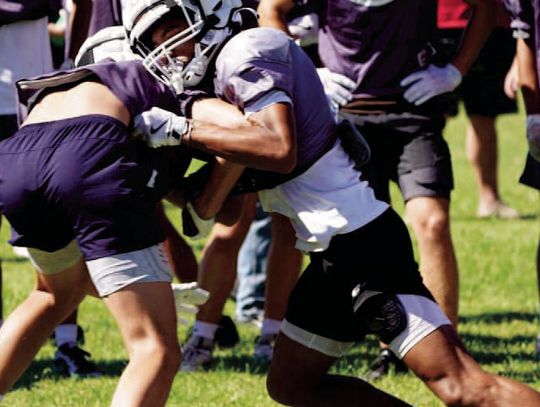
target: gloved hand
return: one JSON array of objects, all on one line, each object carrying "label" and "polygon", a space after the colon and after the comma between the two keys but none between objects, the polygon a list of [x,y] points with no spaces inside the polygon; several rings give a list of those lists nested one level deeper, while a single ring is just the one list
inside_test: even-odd
[{"label": "gloved hand", "polygon": [[191,202],[187,202],[186,207],[182,211],[182,216],[183,230],[184,234],[194,239],[200,239],[208,236],[214,226],[215,220],[214,218],[208,219],[203,219],[198,216]]},{"label": "gloved hand", "polygon": [[171,284],[172,288],[177,312],[186,312],[194,314],[198,311],[198,306],[205,304],[209,297],[209,292],[199,287],[197,282],[190,282],[192,283]]},{"label": "gloved hand", "polygon": [[346,105],[353,97],[353,92],[357,87],[355,82],[343,75],[335,73],[326,68],[318,68],[317,72],[322,83],[326,94],[331,100],[333,102],[340,106]]},{"label": "gloved hand", "polygon": [[422,104],[435,96],[452,91],[462,82],[462,76],[459,70],[453,64],[448,64],[443,67],[438,67],[434,65],[430,65],[427,69],[413,73],[404,78],[399,84],[403,87],[410,87],[404,92],[404,97],[408,102],[413,103],[418,106]]},{"label": "gloved hand", "polygon": [[532,157],[536,160],[540,162],[540,114],[531,114],[527,116],[526,123],[527,137],[529,148],[530,153]]},{"label": "gloved hand", "polygon": [[134,129],[133,136],[143,140],[151,147],[156,148],[166,146],[179,146],[187,136],[188,139],[192,128],[191,122],[184,117],[178,116],[173,113],[166,110],[155,107],[150,110],[142,113],[134,118]]},{"label": "gloved hand", "polygon": [[297,41],[300,46],[306,46],[311,45],[317,43],[318,38],[319,22],[319,16],[315,13],[305,15],[292,19],[288,24],[288,29],[290,33]]}]

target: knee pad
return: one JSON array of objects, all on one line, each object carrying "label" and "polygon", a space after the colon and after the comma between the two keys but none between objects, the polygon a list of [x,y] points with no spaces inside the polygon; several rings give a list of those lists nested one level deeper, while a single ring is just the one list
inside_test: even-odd
[{"label": "knee pad", "polygon": [[355,316],[357,320],[366,334],[370,333],[375,335],[383,342],[388,344],[400,334],[407,327],[407,314],[402,304],[399,300],[396,295],[373,291],[364,291],[356,297],[353,308]]}]

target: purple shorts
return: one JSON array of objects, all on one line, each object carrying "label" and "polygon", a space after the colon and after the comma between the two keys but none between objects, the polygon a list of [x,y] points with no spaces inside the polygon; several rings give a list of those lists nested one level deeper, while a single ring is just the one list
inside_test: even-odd
[{"label": "purple shorts", "polygon": [[167,149],[151,149],[140,142],[132,139],[126,126],[118,120],[102,115],[89,115],[57,121],[32,124],[23,127],[13,136],[0,143],[0,208],[12,226],[11,245],[30,247],[50,252],[61,249],[75,238],[86,260],[142,249],[156,244],[164,239],[156,213],[156,204],[174,185],[176,180],[180,180],[190,161],[179,158],[186,153]]}]

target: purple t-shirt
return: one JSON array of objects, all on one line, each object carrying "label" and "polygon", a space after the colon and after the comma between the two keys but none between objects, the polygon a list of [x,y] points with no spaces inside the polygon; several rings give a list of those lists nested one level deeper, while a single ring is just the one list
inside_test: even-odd
[{"label": "purple t-shirt", "polygon": [[51,20],[55,20],[58,16],[58,12],[61,6],[61,0],[0,0],[0,25],[10,24],[15,22],[27,20],[34,20],[46,16]]},{"label": "purple t-shirt", "polygon": [[83,67],[67,71],[61,71],[28,80],[21,80],[17,82],[19,102],[31,109],[33,100],[38,92],[45,88],[52,88],[71,83],[76,83],[96,77],[98,81],[108,87],[123,103],[133,117],[155,106],[174,112],[179,112],[179,105],[173,90],[153,77],[143,66],[140,61],[126,61],[124,62],[107,62]]},{"label": "purple t-shirt", "polygon": [[215,90],[216,94],[243,110],[248,110],[276,90],[284,93],[292,104],[296,126],[297,148],[297,165],[301,166],[318,158],[334,137],[335,124],[322,87],[314,66],[305,53],[281,31],[271,28],[255,28],[242,32],[230,39],[216,59]]},{"label": "purple t-shirt", "polygon": [[[424,68],[433,61],[436,54],[436,47],[435,43],[437,0],[327,0],[317,2],[321,8],[321,27],[319,33],[319,53],[322,63],[332,71],[347,76],[356,82],[358,86],[355,92],[356,99],[388,98],[400,99],[403,92],[400,81],[410,73]],[[296,4],[306,4],[315,0],[295,0]]]},{"label": "purple t-shirt", "polygon": [[523,38],[535,52],[537,76],[537,80],[540,87],[540,0],[504,0],[504,5],[510,14],[511,18],[511,27],[514,33],[514,37],[519,38]]}]

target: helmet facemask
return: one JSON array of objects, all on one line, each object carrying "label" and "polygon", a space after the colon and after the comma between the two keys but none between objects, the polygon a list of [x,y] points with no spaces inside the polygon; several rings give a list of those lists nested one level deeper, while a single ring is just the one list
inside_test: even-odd
[{"label": "helmet facemask", "polygon": [[[200,83],[206,73],[210,63],[223,44],[232,34],[232,26],[239,17],[238,11],[241,7],[241,3],[236,0],[225,0],[215,4],[221,4],[217,10],[212,10],[213,14],[205,15],[205,8],[209,7],[208,1],[174,0],[174,6],[170,7],[161,3],[146,13],[155,15],[147,17],[143,14],[139,15],[139,20],[154,18],[151,25],[147,22],[142,24],[143,28],[137,30],[137,19],[129,35],[132,46],[137,53],[143,56],[143,64],[156,78],[173,88],[178,93],[182,92],[185,87],[193,87]],[[172,18],[183,20],[186,28],[175,34],[159,45],[155,46],[149,37],[158,25]],[[182,45],[194,41],[193,53],[189,56],[175,56],[175,50]]]}]

